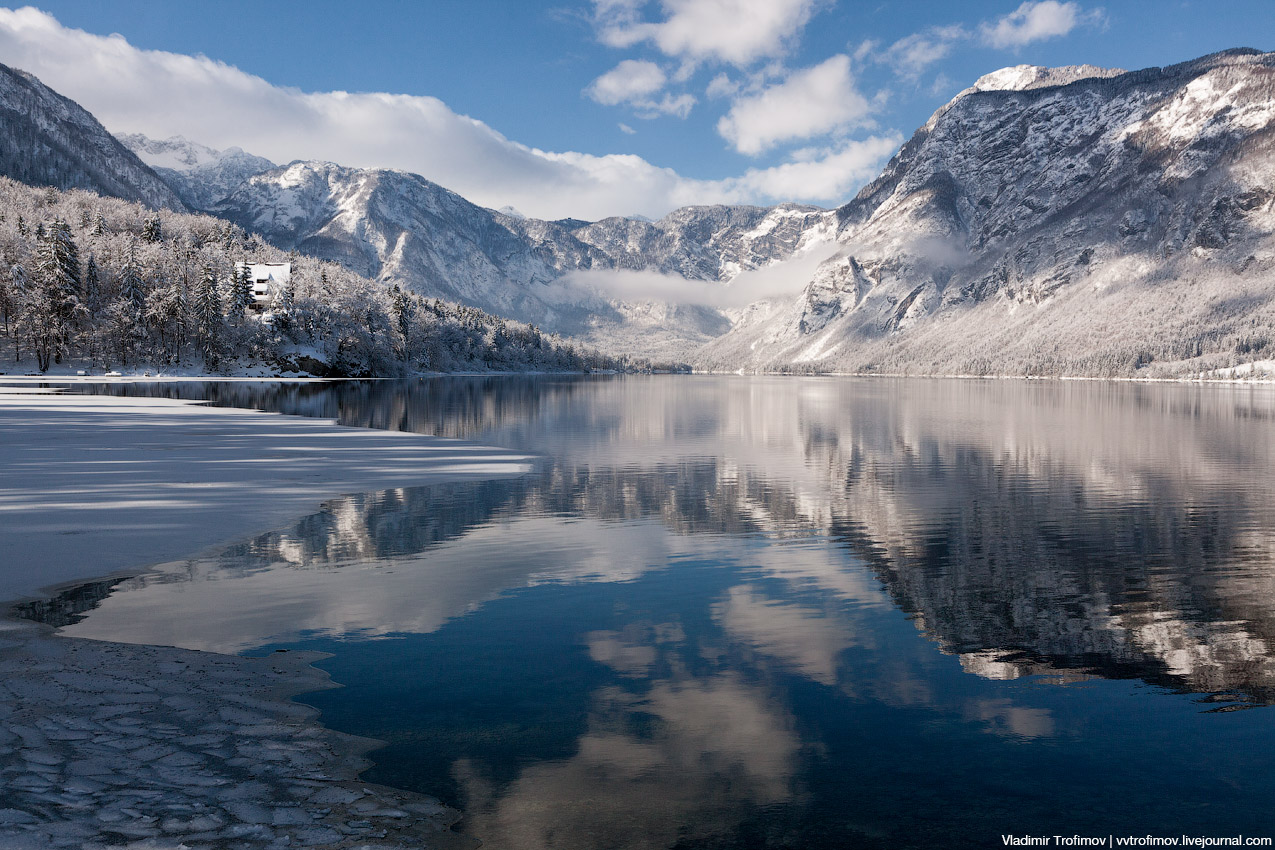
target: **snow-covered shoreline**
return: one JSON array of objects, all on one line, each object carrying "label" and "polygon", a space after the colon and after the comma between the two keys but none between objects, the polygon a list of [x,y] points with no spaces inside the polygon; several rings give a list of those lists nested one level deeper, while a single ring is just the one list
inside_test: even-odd
[{"label": "snow-covered shoreline", "polygon": [[700,375],[749,377],[756,376],[770,376],[804,378],[846,378],[978,381],[1033,381],[1133,383],[1138,384],[1186,384],[1212,386],[1259,386],[1275,384],[1275,361],[1269,361],[1274,365],[1270,376],[1256,377],[1254,371],[1235,367],[1214,370],[1210,373],[1168,377],[1104,376],[1074,375],[971,374],[863,372],[839,372],[835,371],[802,373],[760,370],[727,370],[697,369],[688,374]]},{"label": "snow-covered shoreline", "polygon": [[528,456],[448,439],[342,426],[328,420],[211,406],[180,400],[4,391],[0,386],[0,550],[7,553],[0,570],[0,601],[34,596],[56,586],[141,568],[274,528],[337,495],[428,483],[521,474],[529,468]]},{"label": "snow-covered shoreline", "polygon": [[[0,838],[6,847],[104,847],[128,839],[150,849],[186,847],[463,847],[472,843],[446,830],[458,815],[430,798],[356,782],[371,742],[326,730],[291,695],[332,686],[310,655],[288,654],[256,659],[55,636],[50,627],[11,618],[0,619],[0,783],[7,789],[0,807]],[[52,588],[125,573],[277,526],[337,495],[440,481],[522,474],[530,458],[454,440],[339,426],[332,421],[207,406],[183,401],[61,394],[25,383],[0,389],[0,581],[0,599],[15,601],[45,596]]]}]

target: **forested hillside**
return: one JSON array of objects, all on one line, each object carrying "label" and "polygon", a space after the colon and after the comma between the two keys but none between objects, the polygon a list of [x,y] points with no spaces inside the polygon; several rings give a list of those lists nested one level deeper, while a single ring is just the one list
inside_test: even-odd
[{"label": "forested hillside", "polygon": [[[256,366],[344,376],[390,376],[432,371],[505,370],[583,370],[647,368],[650,364],[605,356],[541,333],[536,327],[502,319],[469,307],[427,298],[367,280],[335,264],[281,251],[235,225],[210,216],[175,213],[83,191],[34,188],[0,176],[0,371],[46,371],[56,364],[76,363],[94,369],[122,368],[231,373]],[[292,262],[292,279],[266,311],[253,310],[250,283],[235,278],[235,263]]]}]

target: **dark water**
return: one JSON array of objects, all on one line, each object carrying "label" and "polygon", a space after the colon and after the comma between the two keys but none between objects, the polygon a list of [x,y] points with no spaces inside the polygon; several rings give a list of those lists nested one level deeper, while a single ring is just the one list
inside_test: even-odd
[{"label": "dark water", "polygon": [[596,379],[508,378],[290,386],[233,384],[117,390],[202,395],[237,404],[469,439],[537,453],[536,471],[520,479],[393,490],[336,499],[291,527],[116,585],[69,633],[233,651],[302,646],[334,653],[324,665],[345,688],[307,696],[332,727],[388,741],[366,779],[433,793],[466,812],[465,830],[497,848],[1003,847],[1001,835],[1275,836],[1275,492],[1275,391],[1265,388],[1034,382],[671,377]]}]

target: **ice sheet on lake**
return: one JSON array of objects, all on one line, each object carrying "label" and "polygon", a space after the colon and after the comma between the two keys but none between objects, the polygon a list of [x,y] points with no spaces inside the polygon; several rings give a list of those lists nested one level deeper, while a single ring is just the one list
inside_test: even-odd
[{"label": "ice sheet on lake", "polygon": [[0,600],[33,595],[42,588],[189,555],[208,546],[274,527],[316,506],[324,498],[350,492],[524,473],[529,467],[527,456],[447,439],[339,426],[333,421],[206,406],[175,400],[15,393],[0,386],[0,552]]}]

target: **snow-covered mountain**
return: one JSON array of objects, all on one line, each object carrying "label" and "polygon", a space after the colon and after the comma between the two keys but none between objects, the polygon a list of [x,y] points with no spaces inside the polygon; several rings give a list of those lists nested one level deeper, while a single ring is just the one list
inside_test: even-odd
[{"label": "snow-covered mountain", "polygon": [[[1240,367],[1275,369],[1275,55],[1234,49],[1175,66],[1130,72],[1088,66],[1007,68],[986,75],[935,113],[868,187],[836,212],[795,205],[687,207],[651,223],[638,217],[547,221],[482,208],[416,174],[299,161],[280,168],[236,149],[219,152],[179,139],[126,138],[193,206],[210,209],[279,245],[341,262],[357,272],[576,336],[611,350],[689,359],[706,368],[980,374],[1176,375]],[[178,198],[85,112],[28,76],[4,68],[0,77],[4,170],[21,180],[87,187],[156,205],[181,206]]]},{"label": "snow-covered mountain", "polygon": [[120,134],[117,139],[155,171],[191,209],[206,210],[228,195],[247,178],[277,167],[270,160],[244,152],[241,148],[233,147],[220,151],[190,141],[181,136],[174,136],[164,140],[153,140],[142,134]]},{"label": "snow-covered mountain", "polygon": [[914,373],[1179,374],[1272,357],[1275,344],[1275,55],[1235,49],[1174,66],[1127,73],[1084,66],[1054,70],[1024,66],[990,73],[938,111],[895,156],[878,179],[837,212],[840,250],[820,266],[799,297],[753,305],[729,332],[703,349],[701,364],[719,368],[810,368]]},{"label": "snow-covered mountain", "polygon": [[184,205],[177,195],[148,167],[114,138],[92,115],[77,104],[53,91],[28,73],[0,64],[0,173],[28,184],[53,186],[64,189],[79,188],[159,207],[182,210]]},{"label": "snow-covered mountain", "polygon": [[[298,162],[250,177],[212,211],[260,234],[274,244],[340,262],[361,274],[404,285],[422,294],[455,300],[585,338],[663,355],[684,350],[725,332],[731,324],[714,296],[743,272],[786,259],[821,236],[830,240],[836,221],[833,212],[793,204],[771,208],[732,206],[688,207],[655,222],[616,217],[593,223],[575,220],[544,221],[482,208],[418,175],[393,170],[349,168],[324,162]],[[670,298],[670,290],[683,280],[696,281],[703,297]],[[665,281],[624,278],[622,272],[669,276]]]}]

